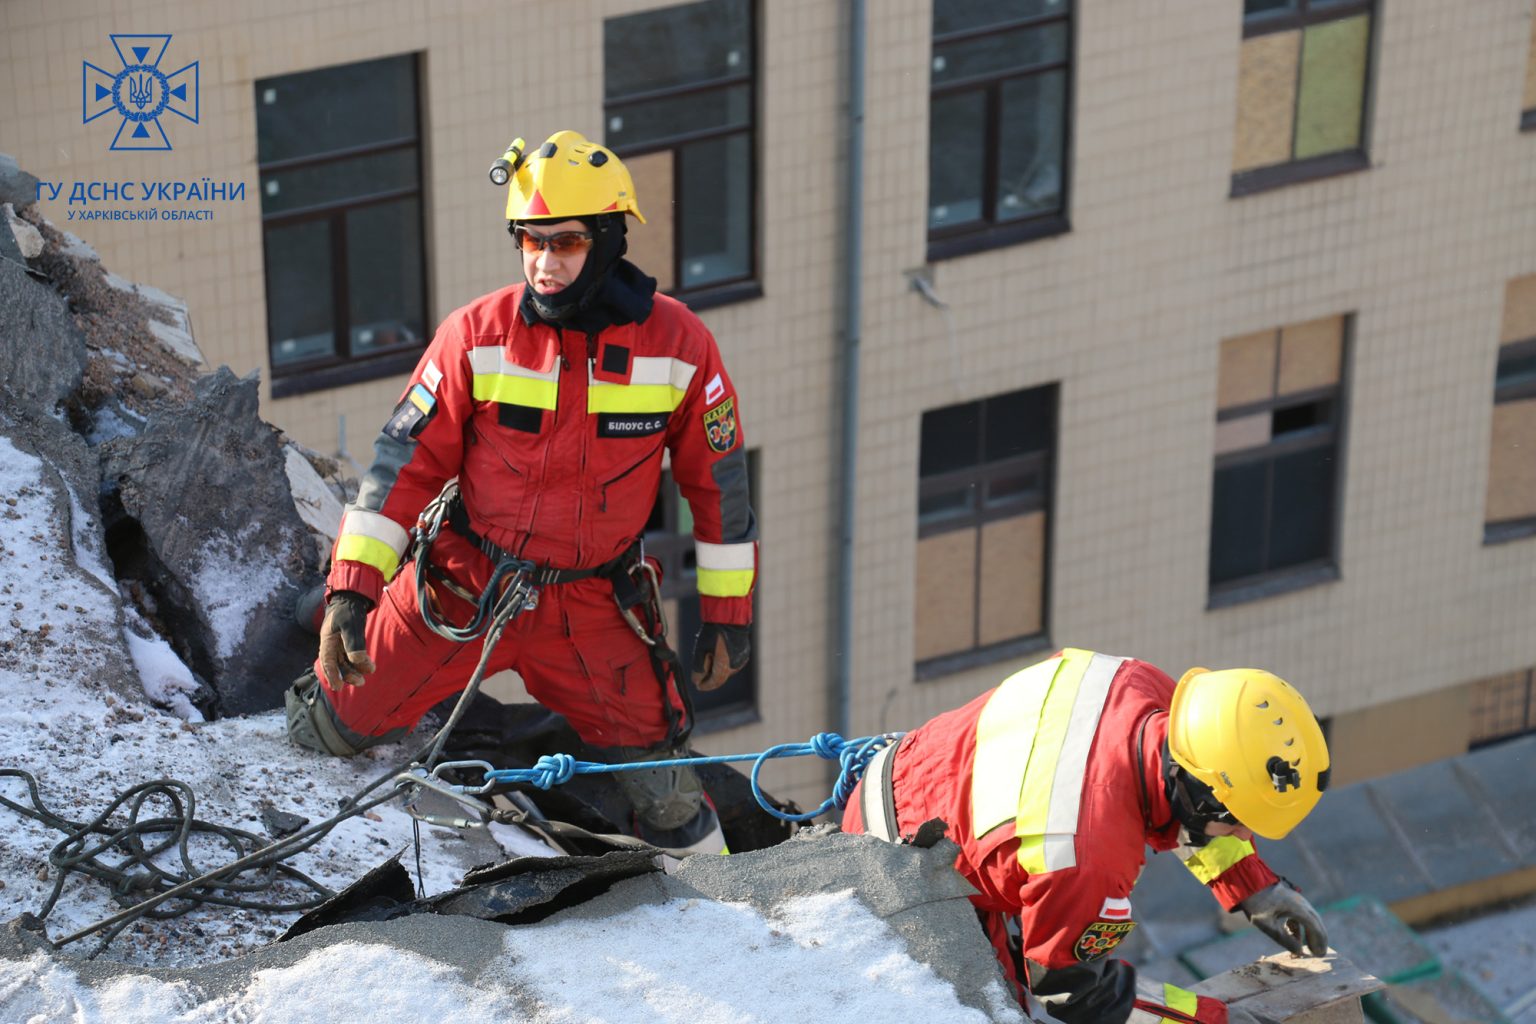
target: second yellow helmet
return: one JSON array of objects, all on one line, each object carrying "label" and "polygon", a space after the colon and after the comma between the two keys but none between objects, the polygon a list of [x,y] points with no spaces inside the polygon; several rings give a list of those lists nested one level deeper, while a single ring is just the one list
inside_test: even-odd
[{"label": "second yellow helmet", "polygon": [[1215,671],[1198,668],[1187,671],[1176,687],[1169,714],[1169,751],[1180,766],[1211,789],[1215,797],[1246,827],[1271,840],[1284,837],[1311,812],[1329,783],[1331,762],[1322,729],[1303,696],[1284,680],[1264,670],[1246,668]]}]

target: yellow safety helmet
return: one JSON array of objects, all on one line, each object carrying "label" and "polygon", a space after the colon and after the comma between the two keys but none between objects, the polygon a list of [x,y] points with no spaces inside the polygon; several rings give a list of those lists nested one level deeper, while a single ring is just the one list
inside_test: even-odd
[{"label": "yellow safety helmet", "polygon": [[642,224],[646,223],[638,205],[630,172],[612,151],[569,129],[551,135],[535,153],[524,155],[524,140],[517,138],[491,167],[490,178],[496,185],[511,185],[505,210],[507,221],[540,220],[564,220],[604,213],[630,213]]},{"label": "yellow safety helmet", "polygon": [[1290,684],[1267,671],[1245,668],[1216,671],[1193,667],[1177,683],[1169,714],[1168,750],[1179,765],[1211,790],[1215,798],[1244,826],[1269,839],[1281,839],[1309,814],[1328,785],[1331,763],[1321,727],[1304,698]]}]

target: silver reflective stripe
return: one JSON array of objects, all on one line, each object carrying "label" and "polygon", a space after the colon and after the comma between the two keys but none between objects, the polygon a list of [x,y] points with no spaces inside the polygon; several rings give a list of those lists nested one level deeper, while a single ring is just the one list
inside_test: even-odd
[{"label": "silver reflective stripe", "polygon": [[[1112,680],[1126,659],[1095,653],[1086,669],[1078,689],[1056,766],[1046,824],[1046,860],[1049,870],[1073,866],[1075,858],[1064,863],[1052,863],[1052,845],[1064,845],[1067,857],[1072,858],[1071,836],[1076,832],[1087,760]],[[1052,843],[1059,837],[1065,837],[1066,843]]]},{"label": "silver reflective stripe", "polygon": [[889,799],[891,771],[891,761],[896,745],[892,743],[880,749],[867,765],[860,790],[860,811],[866,833],[889,842],[896,842],[899,837],[899,823],[895,820],[893,799]]},{"label": "silver reflective stripe", "polygon": [[546,381],[557,381],[559,376],[559,365],[557,359],[552,359],[550,368],[543,372],[520,365],[508,358],[504,347],[498,344],[494,346],[478,346],[470,349],[469,358],[472,371],[476,375],[499,375]]},{"label": "silver reflective stripe", "polygon": [[700,541],[695,541],[697,564],[699,568],[718,570],[755,570],[755,543],[717,544]]},{"label": "silver reflective stripe", "polygon": [[680,391],[686,391],[697,369],[694,365],[672,357],[652,357],[636,356],[631,361],[630,385],[668,385]]},{"label": "silver reflective stripe", "polygon": [[341,536],[364,536],[383,542],[393,549],[397,557],[402,555],[409,543],[409,533],[393,520],[379,513],[353,506],[346,510],[340,532]]}]

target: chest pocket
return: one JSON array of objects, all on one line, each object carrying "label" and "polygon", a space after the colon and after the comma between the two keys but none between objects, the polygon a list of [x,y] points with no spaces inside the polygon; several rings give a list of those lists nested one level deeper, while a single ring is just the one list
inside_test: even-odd
[{"label": "chest pocket", "polygon": [[619,375],[613,372],[617,360],[611,357],[615,347],[610,345],[604,352],[601,373],[597,365],[589,362],[588,412],[597,416],[598,437],[640,437],[665,432],[671,415],[683,401],[697,368],[693,364],[671,357],[636,356],[629,359],[627,380],[614,380]]}]

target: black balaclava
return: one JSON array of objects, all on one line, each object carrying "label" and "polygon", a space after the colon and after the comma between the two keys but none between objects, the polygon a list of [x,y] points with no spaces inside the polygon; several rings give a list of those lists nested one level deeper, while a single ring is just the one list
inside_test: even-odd
[{"label": "black balaclava", "polygon": [[1172,756],[1166,741],[1162,751],[1162,770],[1165,792],[1175,817],[1182,826],[1188,845],[1196,848],[1205,846],[1212,837],[1205,833],[1206,824],[1216,821],[1231,821],[1231,815],[1215,797],[1211,789],[1181,766]]},{"label": "black balaclava", "polygon": [[[575,329],[591,335],[608,326],[632,322],[643,322],[649,314],[656,283],[622,258],[627,250],[625,214],[607,213],[576,218],[593,234],[593,245],[577,278],[561,291],[551,295],[540,294],[530,285],[524,289],[521,310],[527,323],[542,322],[554,327]],[[509,222],[509,233],[522,223],[540,230],[540,222]]]}]

